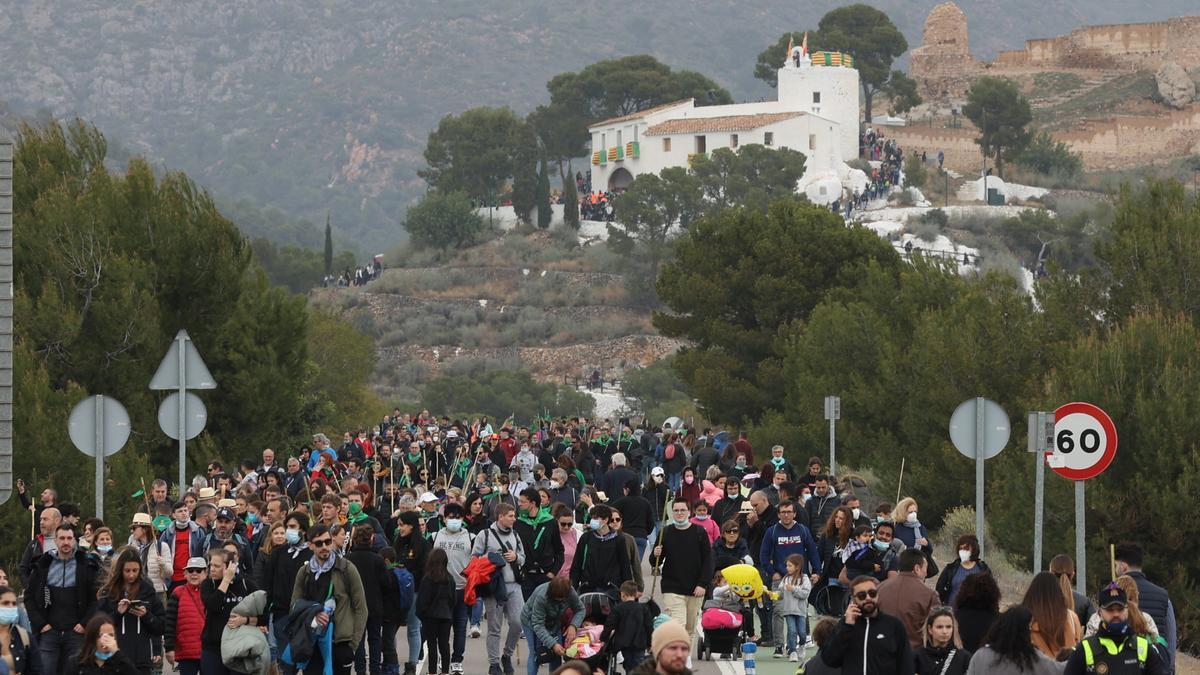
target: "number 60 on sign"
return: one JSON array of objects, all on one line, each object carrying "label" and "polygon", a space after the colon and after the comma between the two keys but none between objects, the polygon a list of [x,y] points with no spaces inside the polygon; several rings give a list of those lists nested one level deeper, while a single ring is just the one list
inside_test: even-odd
[{"label": "number 60 on sign", "polygon": [[1110,465],[1115,456],[1118,440],[1115,426],[1108,414],[1096,406],[1089,403],[1073,402],[1062,406],[1055,411],[1054,444],[1052,451],[1047,454],[1047,465],[1054,471],[1067,479],[1079,481],[1096,477]]}]

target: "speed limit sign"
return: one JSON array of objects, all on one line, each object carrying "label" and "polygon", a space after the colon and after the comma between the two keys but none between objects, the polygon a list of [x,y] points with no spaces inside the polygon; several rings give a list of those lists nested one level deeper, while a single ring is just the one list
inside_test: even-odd
[{"label": "speed limit sign", "polygon": [[1052,449],[1047,455],[1047,465],[1058,474],[1070,480],[1081,481],[1096,477],[1108,468],[1115,456],[1118,442],[1116,428],[1108,414],[1091,403],[1074,402],[1063,405],[1055,411],[1054,438]]}]

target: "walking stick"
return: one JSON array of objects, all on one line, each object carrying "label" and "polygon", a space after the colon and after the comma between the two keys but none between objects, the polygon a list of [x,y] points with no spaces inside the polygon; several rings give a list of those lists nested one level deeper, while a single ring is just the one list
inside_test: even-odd
[{"label": "walking stick", "polygon": [[905,463],[905,459],[906,458],[902,457],[902,464],[900,470],[899,478],[898,482],[897,491],[896,503],[900,502],[900,497]]},{"label": "walking stick", "polygon": [[[655,548],[661,545],[666,529],[666,517],[667,511],[674,498],[674,493],[668,490],[668,497],[664,502],[663,511],[659,526],[659,531]],[[665,556],[658,556],[659,559],[654,567],[651,592],[648,597],[652,600],[656,589],[659,576],[663,562]],[[651,553],[653,556],[653,548]]]}]

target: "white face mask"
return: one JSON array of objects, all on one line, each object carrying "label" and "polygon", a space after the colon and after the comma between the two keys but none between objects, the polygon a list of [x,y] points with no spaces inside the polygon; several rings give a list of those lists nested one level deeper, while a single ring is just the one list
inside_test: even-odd
[{"label": "white face mask", "polygon": [[918,522],[918,515],[916,511],[914,511],[907,514],[906,518],[906,522],[914,524]]},{"label": "white face mask", "polygon": [[961,562],[964,563],[970,561],[972,555],[970,550],[959,550],[958,553]]},{"label": "white face mask", "polygon": [[853,519],[858,520],[861,516],[861,509],[859,508],[854,508],[853,510],[852,508],[852,513]]},{"label": "white face mask", "polygon": [[549,485],[550,489],[559,489],[561,486],[559,482],[554,480],[550,480]]}]

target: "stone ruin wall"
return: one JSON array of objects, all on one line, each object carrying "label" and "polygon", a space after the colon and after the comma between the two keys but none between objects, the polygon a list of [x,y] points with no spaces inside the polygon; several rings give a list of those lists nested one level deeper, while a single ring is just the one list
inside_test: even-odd
[{"label": "stone ruin wall", "polygon": [[[1080,153],[1086,171],[1120,169],[1158,163],[1180,155],[1200,154],[1200,108],[1194,107],[1188,110],[1175,111],[1160,117],[1150,118],[1116,117],[1084,121],[1079,128],[1052,134],[1055,139],[1068,143],[1074,151]],[[924,150],[932,160],[939,150],[945,152],[945,165],[967,177],[977,176],[982,165],[980,150],[975,141],[977,134],[975,128],[947,129],[912,127],[884,127],[884,134],[895,141],[907,152]]]},{"label": "stone ruin wall", "polygon": [[1001,74],[1006,70],[1054,68],[1113,70],[1157,70],[1165,61],[1174,61],[1186,69],[1200,68],[1200,16],[1178,17],[1152,23],[1085,26],[1059,37],[1027,40],[1025,49],[1000,52],[991,63],[981,63],[970,56],[966,39],[966,20],[959,9],[950,3],[945,3],[932,10],[926,22],[923,44],[912,52],[912,75],[917,81],[922,96],[936,101],[963,97],[973,78],[985,70]]}]

